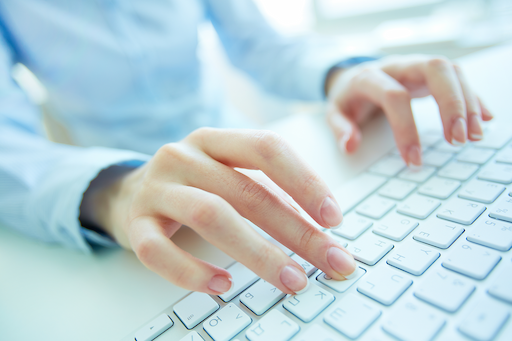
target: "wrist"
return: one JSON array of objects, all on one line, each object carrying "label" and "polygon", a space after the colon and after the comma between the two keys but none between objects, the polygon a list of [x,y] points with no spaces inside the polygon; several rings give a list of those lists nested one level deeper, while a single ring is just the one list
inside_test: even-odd
[{"label": "wrist", "polygon": [[96,178],[92,181],[84,194],[80,208],[80,223],[86,228],[105,234],[119,242],[115,232],[115,224],[119,222],[115,218],[122,197],[121,193],[128,175],[133,172],[133,168],[121,166],[113,166],[101,171]]}]

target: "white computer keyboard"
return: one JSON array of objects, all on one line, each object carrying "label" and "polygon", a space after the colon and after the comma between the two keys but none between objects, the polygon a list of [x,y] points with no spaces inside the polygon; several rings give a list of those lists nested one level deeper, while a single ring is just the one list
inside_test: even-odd
[{"label": "white computer keyboard", "polygon": [[295,341],[373,340],[512,340],[512,143],[512,128],[503,127],[487,133],[486,140],[461,147],[455,147],[445,142],[440,135],[422,135],[424,167],[418,171],[408,170],[395,149],[361,175],[337,191],[336,196],[346,214],[340,229],[325,231],[347,248],[354,256],[359,267],[354,278],[343,281],[334,281],[288,249],[281,248],[304,268],[310,279],[310,289],[305,293],[295,296],[286,295],[239,263],[235,263],[227,269],[232,274],[235,284],[231,291],[218,297],[193,292],[123,340],[192,341],[208,340]]}]

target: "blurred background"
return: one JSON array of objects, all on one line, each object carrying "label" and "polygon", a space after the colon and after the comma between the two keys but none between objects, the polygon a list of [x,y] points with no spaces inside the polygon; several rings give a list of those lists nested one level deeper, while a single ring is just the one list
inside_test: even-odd
[{"label": "blurred background", "polygon": [[[254,0],[272,25],[285,36],[314,35],[331,38],[340,50],[341,55],[377,55],[415,53],[440,54],[453,59],[512,39],[512,0],[324,0]],[[207,72],[213,73],[219,84],[223,88],[234,111],[240,112],[257,124],[265,124],[272,120],[294,113],[319,113],[319,103],[302,103],[282,100],[264,93],[243,73],[230,66],[213,27],[206,22],[199,30],[200,44],[198,52]],[[27,69],[20,64],[13,69],[13,76],[36,104],[45,104],[45,90]]]}]

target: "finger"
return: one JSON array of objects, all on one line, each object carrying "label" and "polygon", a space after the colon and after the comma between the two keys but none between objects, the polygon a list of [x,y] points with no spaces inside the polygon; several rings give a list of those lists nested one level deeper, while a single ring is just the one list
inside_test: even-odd
[{"label": "finger", "polygon": [[382,108],[387,117],[393,131],[395,140],[398,148],[405,162],[410,166],[422,166],[420,142],[410,103],[411,98],[406,88],[393,78],[384,72],[378,69],[369,69],[359,74],[354,80],[353,87],[356,94],[364,97]]},{"label": "finger", "polygon": [[[170,184],[165,187],[164,196],[155,207],[162,215],[167,216],[192,228],[206,240],[249,268],[260,277],[271,283],[285,293],[297,293],[306,288],[308,281],[303,269],[280,249],[266,240],[248,225],[235,209],[219,196],[194,187],[190,187],[176,184]],[[283,202],[284,206],[296,213],[291,207]],[[231,169],[231,171],[245,177],[245,176]]]},{"label": "finger", "polygon": [[454,65],[454,69],[460,82],[461,87],[465,100],[467,120],[468,136],[470,140],[477,141],[483,139],[482,117],[482,113],[480,103],[478,99],[470,88],[464,75],[462,71],[458,65]]},{"label": "finger", "polygon": [[361,139],[361,132],[358,125],[354,122],[341,111],[335,103],[330,103],[327,112],[327,120],[333,132],[339,148],[343,153],[352,153],[356,151],[359,146]]},{"label": "finger", "polygon": [[[277,240],[332,277],[341,280],[355,271],[355,263],[353,257],[333,239],[310,224],[295,210],[291,207],[277,194],[261,183],[257,182],[221,163],[211,159],[211,163],[203,168],[209,173],[199,173],[187,179],[193,187],[201,188],[210,193],[214,193],[223,198],[242,216],[248,219],[264,230]],[[245,246],[240,242],[243,252],[247,252]],[[256,251],[261,255],[265,252]]]},{"label": "finger", "polygon": [[262,170],[267,175],[280,187],[284,190],[316,221],[324,227],[338,226],[342,220],[342,213],[333,195],[324,182],[304,161],[299,158],[296,154],[280,136],[270,131],[222,129],[203,128],[189,135],[189,141],[196,145],[212,158],[228,166]]},{"label": "finger", "polygon": [[141,262],[148,268],[161,276],[170,282],[187,290],[198,291],[216,295],[223,293],[229,290],[232,284],[232,278],[228,271],[219,267],[215,266],[192,256],[175,245],[169,238],[165,236],[161,222],[153,218],[145,217],[141,217],[132,221],[129,226],[129,238],[132,248]]},{"label": "finger", "polygon": [[461,84],[453,66],[449,61],[443,58],[432,58],[423,64],[423,72],[429,89],[438,104],[443,125],[446,140],[455,145],[465,144],[467,135],[467,128],[466,105]]},{"label": "finger", "polygon": [[483,103],[479,97],[477,95],[478,103],[479,103],[482,114],[482,119],[485,121],[489,121],[493,119],[494,117],[488,109]]}]

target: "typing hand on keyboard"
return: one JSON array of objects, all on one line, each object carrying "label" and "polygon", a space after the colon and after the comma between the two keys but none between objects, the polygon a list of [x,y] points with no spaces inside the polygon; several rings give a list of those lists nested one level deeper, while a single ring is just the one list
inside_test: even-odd
[{"label": "typing hand on keyboard", "polygon": [[379,60],[366,62],[346,70],[340,69],[336,72],[331,71],[326,82],[326,90],[329,100],[328,121],[342,150],[350,153],[355,151],[359,145],[361,138],[359,126],[380,108],[386,114],[394,133],[398,150],[408,165],[421,166],[422,160],[420,141],[409,101],[414,97],[423,97],[431,94],[438,103],[446,141],[450,141],[452,145],[458,146],[463,144],[468,140],[477,141],[483,138],[482,120],[487,121],[493,117],[475,94],[473,94],[459,68],[444,58],[423,55],[388,56]]},{"label": "typing hand on keyboard", "polygon": [[[237,171],[234,167],[261,170],[300,205],[317,223],[326,228],[339,225],[342,220],[342,213],[333,195],[322,180],[298,157],[277,134],[265,131],[241,130],[199,129],[180,142],[163,146],[148,163],[92,196],[95,215],[89,218],[104,229],[125,248],[133,249],[143,264],[171,282],[186,289],[217,295],[227,302],[260,277],[284,293],[292,294],[302,292],[309,283],[304,267],[249,226],[244,217],[256,224],[307,262],[322,270],[332,278],[341,280],[353,273],[356,267],[354,259],[343,246],[304,219],[295,208],[287,202],[286,196],[277,195],[275,191]],[[241,270],[234,273],[200,260],[181,250],[169,239],[183,223],[193,229],[206,240],[240,262]]]}]

